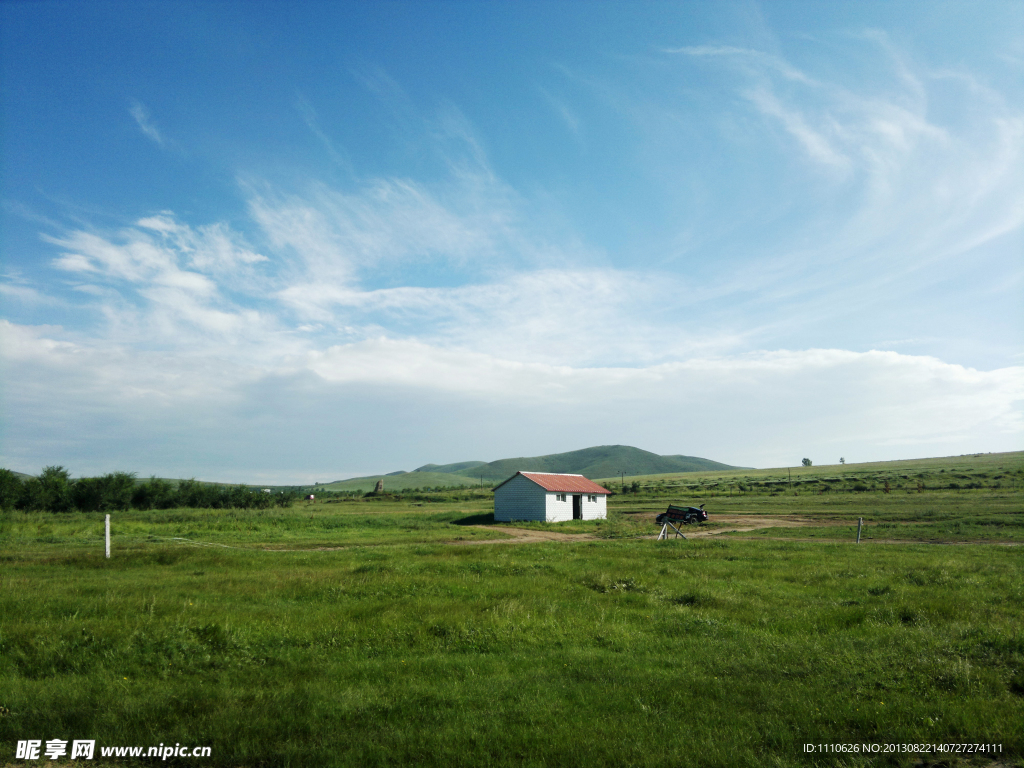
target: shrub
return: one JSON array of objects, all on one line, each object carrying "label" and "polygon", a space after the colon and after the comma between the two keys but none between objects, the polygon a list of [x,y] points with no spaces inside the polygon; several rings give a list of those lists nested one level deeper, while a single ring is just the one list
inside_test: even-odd
[{"label": "shrub", "polygon": [[31,478],[23,483],[21,492],[18,500],[16,504],[17,509],[25,511],[40,511],[45,509],[45,499],[42,484],[38,478]]},{"label": "shrub", "polygon": [[131,505],[137,509],[144,510],[173,508],[176,504],[177,499],[174,487],[169,482],[152,476],[149,480],[137,485],[132,494]]},{"label": "shrub", "polygon": [[23,484],[13,471],[6,469],[0,469],[0,509],[5,510],[10,510],[16,507],[23,492]]},{"label": "shrub", "polygon": [[176,495],[176,506],[195,508],[222,508],[218,487],[202,483],[193,478],[179,483]]},{"label": "shrub", "polygon": [[71,486],[71,494],[74,505],[80,510],[89,511],[126,510],[131,506],[135,484],[134,473],[116,472],[94,478],[84,478],[77,481]]},{"label": "shrub", "polygon": [[35,503],[40,504],[36,508],[52,512],[66,512],[72,510],[73,504],[69,472],[63,466],[47,466],[42,471],[38,479],[38,488],[32,490],[40,495]]},{"label": "shrub", "polygon": [[274,504],[278,507],[290,507],[299,497],[298,493],[293,491],[289,491],[274,495],[273,496]]}]

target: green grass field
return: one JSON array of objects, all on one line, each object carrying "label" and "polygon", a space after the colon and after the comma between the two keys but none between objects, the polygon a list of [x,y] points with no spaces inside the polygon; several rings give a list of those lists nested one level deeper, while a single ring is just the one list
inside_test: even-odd
[{"label": "green grass field", "polygon": [[[663,543],[637,537],[657,533],[650,517],[666,500],[697,501],[674,490],[613,497],[608,522],[560,524],[553,529],[599,536],[565,543],[471,544],[506,537],[514,526],[489,523],[490,501],[486,496],[453,501],[350,500],[258,512],[186,510],[115,513],[113,558],[102,555],[102,515],[6,513],[0,528],[0,765],[39,765],[14,759],[14,744],[21,739],[95,739],[98,746],[205,745],[213,749],[210,758],[169,758],[167,764],[233,766],[698,766],[915,765],[916,756],[808,754],[803,744],[986,743],[1002,749],[968,764],[1024,765],[1024,560],[1019,547],[976,542],[1021,540],[1024,493],[1011,487],[954,490],[723,494],[708,498],[713,532],[716,515],[799,516],[816,524]],[[865,531],[892,543],[853,543],[850,526],[859,516],[871,521]],[[933,756],[926,765],[959,764],[948,756]],[[131,765],[131,759],[101,759],[93,765]]]}]

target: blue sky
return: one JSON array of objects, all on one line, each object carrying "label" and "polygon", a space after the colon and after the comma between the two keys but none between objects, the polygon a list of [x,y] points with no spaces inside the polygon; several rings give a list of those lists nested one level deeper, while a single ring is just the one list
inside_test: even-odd
[{"label": "blue sky", "polygon": [[27,472],[62,463],[78,476],[115,470],[245,482],[306,482],[454,461],[540,454],[617,443],[753,466],[876,460],[1021,449],[1024,419],[1024,4],[1009,3],[81,3],[0,3],[2,132],[0,323],[3,466]]}]

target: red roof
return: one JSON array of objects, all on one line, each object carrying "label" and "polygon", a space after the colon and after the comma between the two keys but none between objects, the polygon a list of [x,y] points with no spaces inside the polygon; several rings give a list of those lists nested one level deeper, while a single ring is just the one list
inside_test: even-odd
[{"label": "red roof", "polygon": [[[611,492],[599,485],[578,474],[561,474],[534,472],[526,472],[520,471],[515,474],[523,476],[539,485],[549,492],[597,494],[609,495]],[[515,475],[497,486],[494,490],[508,482],[515,477]]]}]

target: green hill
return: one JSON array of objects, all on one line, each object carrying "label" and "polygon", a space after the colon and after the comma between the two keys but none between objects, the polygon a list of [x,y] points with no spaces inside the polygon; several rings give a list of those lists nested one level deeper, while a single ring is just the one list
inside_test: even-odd
[{"label": "green hill", "polygon": [[581,474],[587,477],[611,477],[623,473],[628,476],[703,471],[738,469],[733,466],[697,457],[677,455],[663,456],[633,447],[617,445],[593,447],[570,452],[536,457],[524,457],[503,459],[451,472],[457,476],[472,478],[483,477],[484,481],[499,482],[521,470],[543,472]]},{"label": "green hill", "polygon": [[564,453],[544,456],[503,459],[491,462],[467,461],[442,465],[426,464],[411,472],[397,472],[349,479],[320,485],[321,489],[332,491],[372,491],[378,480],[384,478],[385,491],[399,491],[430,487],[491,485],[503,481],[520,470],[558,473],[581,474],[591,478],[616,476],[623,472],[628,476],[673,473],[732,470],[739,468],[702,458],[678,455],[662,456],[629,446],[600,446]]},{"label": "green hill", "polygon": [[479,461],[467,461],[443,465],[428,464],[413,470],[417,472],[448,473],[454,473],[484,465],[487,462]]},{"label": "green hill", "polygon": [[449,473],[436,472],[423,472],[418,471],[386,474],[362,477],[322,484],[311,490],[315,493],[319,489],[331,491],[351,491],[368,492],[374,490],[377,481],[383,478],[385,491],[392,492],[424,488],[480,485],[479,477],[475,479]]}]

